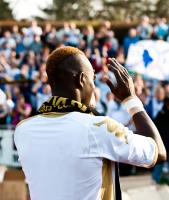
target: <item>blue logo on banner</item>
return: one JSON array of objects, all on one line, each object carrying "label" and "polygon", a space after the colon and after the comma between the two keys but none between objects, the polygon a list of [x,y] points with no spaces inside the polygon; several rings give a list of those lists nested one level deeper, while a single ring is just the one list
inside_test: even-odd
[{"label": "blue logo on banner", "polygon": [[153,60],[148,51],[148,50],[145,49],[143,53],[143,58],[144,66],[147,67]]}]

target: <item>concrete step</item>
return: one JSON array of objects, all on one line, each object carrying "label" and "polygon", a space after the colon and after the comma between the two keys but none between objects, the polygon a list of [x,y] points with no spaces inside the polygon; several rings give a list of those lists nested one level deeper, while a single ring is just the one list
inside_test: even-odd
[{"label": "concrete step", "polygon": [[169,200],[169,186],[165,185],[158,185],[152,180],[150,175],[145,175],[143,176],[135,176],[123,177],[120,179],[121,183],[122,192],[123,200]]}]

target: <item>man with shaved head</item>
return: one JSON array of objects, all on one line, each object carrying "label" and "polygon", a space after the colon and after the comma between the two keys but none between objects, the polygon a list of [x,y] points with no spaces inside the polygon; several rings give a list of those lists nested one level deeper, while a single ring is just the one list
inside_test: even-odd
[{"label": "man with shaved head", "polygon": [[94,84],[93,79],[94,81],[95,75],[93,69],[89,61],[86,57],[83,52],[76,48],[68,47],[64,48],[60,48],[54,51],[53,52],[49,57],[47,61],[47,71],[49,82],[51,86],[52,90],[52,94],[56,96],[61,96],[73,99],[86,105],[89,105],[92,93],[94,92]]},{"label": "man with shaved head", "polygon": [[102,116],[93,108],[94,103],[91,103],[95,86],[94,85],[95,74],[91,65],[84,53],[76,48],[70,47],[63,47],[57,49],[50,54],[47,61],[47,70],[48,80],[51,87],[53,96],[43,103],[38,112],[38,115],[21,122],[17,127],[15,133],[15,142],[23,170],[30,190],[31,200],[113,200],[111,199],[121,200],[121,195],[118,181],[117,166],[116,162],[120,162],[148,168],[154,166],[157,161],[162,161],[166,159],[166,152],[162,141],[158,131],[153,123],[146,113],[140,100],[136,97],[133,82],[126,69],[122,66],[114,59],[109,59],[108,68],[114,74],[115,78],[104,76],[106,82],[114,94],[124,105],[129,113],[132,117],[136,127],[137,135],[130,130],[118,122],[108,117]]}]

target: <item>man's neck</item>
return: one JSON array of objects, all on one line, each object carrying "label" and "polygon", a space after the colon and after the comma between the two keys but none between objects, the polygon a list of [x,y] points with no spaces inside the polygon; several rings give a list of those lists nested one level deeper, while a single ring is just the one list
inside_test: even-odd
[{"label": "man's neck", "polygon": [[78,92],[74,91],[75,92],[66,92],[63,90],[61,91],[59,91],[55,92],[57,91],[52,92],[53,97],[54,96],[58,96],[68,98],[76,101],[81,102],[81,99],[79,94],[78,96]]}]

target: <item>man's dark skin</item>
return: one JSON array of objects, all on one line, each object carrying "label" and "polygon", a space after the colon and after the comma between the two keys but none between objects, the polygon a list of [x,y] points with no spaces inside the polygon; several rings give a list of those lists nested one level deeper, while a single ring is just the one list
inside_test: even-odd
[{"label": "man's dark skin", "polygon": [[[94,83],[95,75],[92,67],[85,55],[76,53],[76,54],[70,56],[63,61],[60,68],[58,66],[58,72],[55,78],[56,82],[52,85],[51,83],[52,94],[58,96],[66,97],[70,99],[73,99],[84,104],[88,106],[90,105],[91,98],[93,94],[95,88]],[[105,77],[107,83],[110,89],[119,100],[122,101],[131,96],[136,96],[134,86],[132,79],[125,68],[121,65],[114,59],[109,59],[109,65],[108,63],[109,70],[113,72],[116,78],[117,82],[117,86],[115,88],[109,77]],[[166,161],[166,151],[163,143],[159,133],[157,129],[154,124],[146,113],[147,112],[140,111],[133,116],[133,120],[136,128],[136,132],[141,135],[148,137],[152,137],[157,145],[158,151],[158,156],[157,161]]]}]

